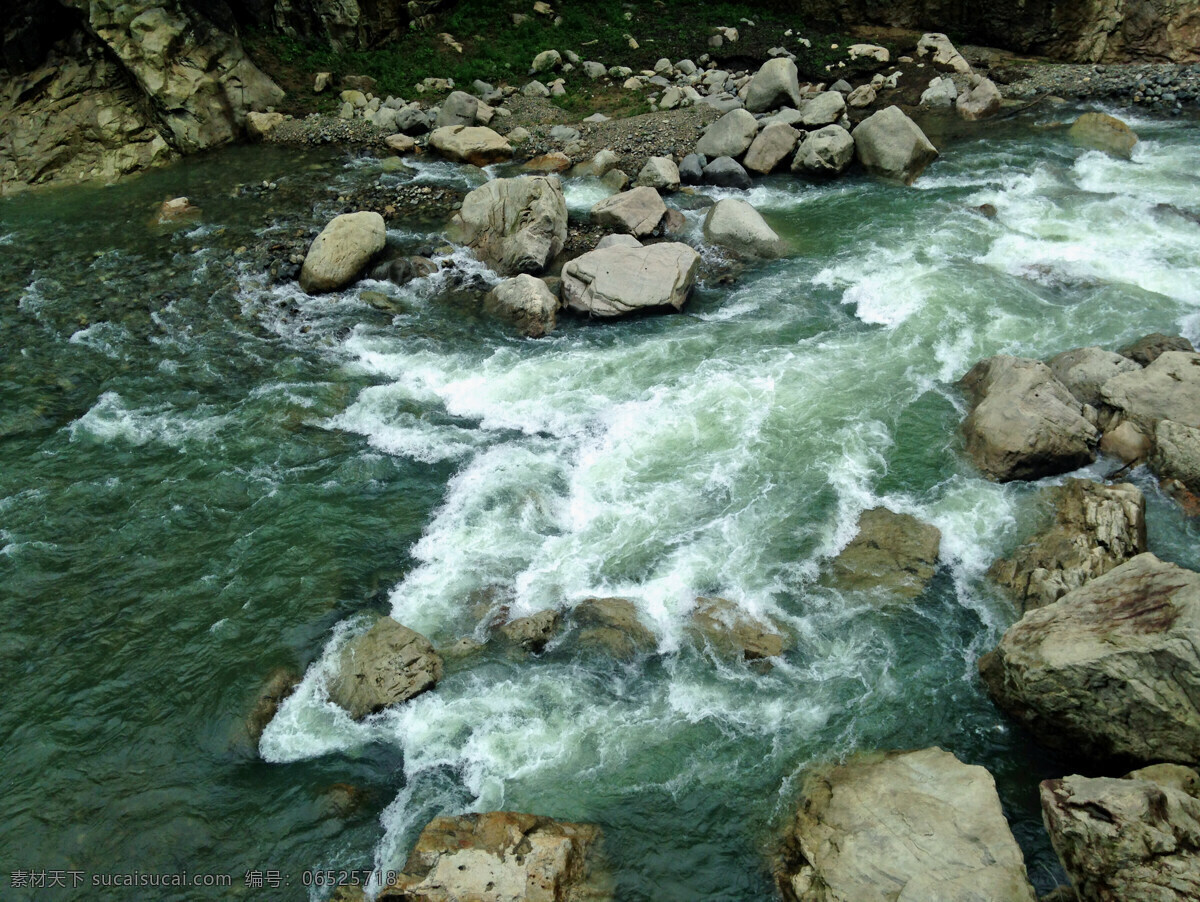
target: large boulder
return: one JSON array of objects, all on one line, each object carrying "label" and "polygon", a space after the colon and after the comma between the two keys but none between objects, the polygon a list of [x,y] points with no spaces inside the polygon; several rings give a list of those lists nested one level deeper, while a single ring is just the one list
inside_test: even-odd
[{"label": "large boulder", "polygon": [[1052,603],[1067,593],[1134,557],[1146,551],[1145,499],[1140,489],[1131,484],[1104,485],[1086,480],[1072,479],[1063,486],[1051,487],[1043,490],[1054,510],[1054,523],[1014,551],[1010,557],[996,561],[989,570],[990,577],[1013,593],[1021,613]]},{"label": "large boulder", "polygon": [[743,109],[736,109],[727,113],[707,128],[697,145],[696,152],[710,159],[727,156],[734,158],[740,157],[750,146],[758,132],[758,123],[752,114]]},{"label": "large boulder", "polygon": [[957,97],[956,108],[960,116],[969,121],[984,119],[995,115],[1000,111],[1002,103],[1001,93],[993,81],[977,76],[973,76],[969,87]]},{"label": "large boulder", "polygon": [[917,125],[895,105],[874,113],[859,124],[852,132],[858,159],[867,171],[880,177],[911,184],[938,155],[936,149]]},{"label": "large boulder", "polygon": [[538,338],[550,333],[555,327],[559,301],[543,280],[527,274],[520,274],[498,284],[485,298],[485,309],[514,321],[527,337]]},{"label": "large boulder", "polygon": [[1117,353],[1143,366],[1147,366],[1164,353],[1170,351],[1179,351],[1190,352],[1195,350],[1190,341],[1182,336],[1159,333],[1152,333],[1138,339],[1125,347],[1118,349]]},{"label": "large boulder", "polygon": [[1099,437],[1097,430],[1084,415],[1082,404],[1056,379],[1046,365],[1036,360],[1006,356],[996,356],[980,361],[959,382],[972,407],[962,426],[968,451],[985,475],[1002,482],[1018,479],[1033,479],[1077,469],[1096,459],[1095,447]]},{"label": "large boulder", "polygon": [[832,576],[834,584],[843,589],[872,591],[881,590],[887,594],[905,598],[914,598],[923,593],[936,572],[941,540],[940,530],[909,515],[896,513],[881,507],[864,511],[860,516],[856,535],[833,561]]},{"label": "large boulder", "polygon": [[386,246],[386,227],[382,217],[379,213],[365,211],[337,216],[326,226],[313,242],[306,255],[299,278],[301,287],[310,294],[338,290],[353,282],[371,261]]},{"label": "large boulder", "polygon": [[736,160],[729,156],[723,156],[712,160],[702,170],[704,183],[718,187],[735,188],[744,190],[750,188],[752,184],[749,174]]},{"label": "large boulder", "polygon": [[591,219],[596,225],[640,237],[652,234],[657,228],[666,212],[666,207],[658,191],[654,187],[643,186],[605,198],[591,208]]},{"label": "large boulder", "polygon": [[842,93],[837,91],[827,91],[816,95],[801,106],[799,123],[807,129],[817,129],[837,122],[842,118],[846,108],[845,99]]},{"label": "large boulder", "polygon": [[815,176],[836,176],[844,173],[854,158],[854,139],[846,129],[838,125],[829,125],[807,134],[797,149],[790,168],[794,174],[805,174]]},{"label": "large boulder", "polygon": [[801,102],[797,67],[791,59],[782,57],[770,60],[763,64],[750,82],[744,100],[746,109],[752,113],[764,112],[788,104],[797,108]]},{"label": "large boulder", "polygon": [[1047,745],[1098,760],[1196,762],[1200,754],[1200,575],[1144,553],[1075,589],[1052,604],[1030,611],[1005,634],[997,648],[980,659],[979,670],[994,700]]},{"label": "large boulder", "polygon": [[655,636],[639,619],[636,606],[629,600],[622,598],[589,598],[579,603],[571,612],[572,621],[579,629],[577,640],[581,646],[601,649],[610,656],[619,660],[630,660],[638,655],[654,651],[657,646]]},{"label": "large boulder", "polygon": [[693,288],[700,261],[699,253],[684,243],[661,243],[645,247],[611,246],[586,253],[566,264],[562,272],[562,296],[567,307],[577,312],[603,317],[619,316],[638,310],[670,307],[681,310]]},{"label": "large boulder", "polygon": [[376,899],[397,902],[561,902],[583,902],[607,897],[598,885],[605,878],[596,858],[601,832],[595,825],[566,822],[540,816],[509,811],[434,818],[423,830],[408,857],[401,874],[380,892]]},{"label": "large boulder", "polygon": [[327,687],[330,699],[346,710],[356,719],[361,719],[388,706],[398,704],[433,688],[442,677],[443,661],[426,638],[386,616],[380,618],[369,631],[349,641],[341,650],[336,672],[330,679]]},{"label": "large boulder", "polygon": [[1146,367],[1120,374],[1107,381],[1101,389],[1101,400],[1105,406],[1119,411],[1123,418],[1131,421],[1149,435],[1154,433],[1157,421],[1165,419],[1196,428],[1200,426],[1200,352],[1169,351],[1162,354]]},{"label": "large boulder", "polygon": [[918,56],[922,58],[928,58],[937,69],[964,74],[972,72],[970,66],[945,34],[937,33],[926,33],[919,39],[917,49]]},{"label": "large boulder", "polygon": [[1156,474],[1164,479],[1178,481],[1191,493],[1200,494],[1200,429],[1195,428],[1169,420],[1160,420],[1156,427],[1150,463]]},{"label": "large boulder", "polygon": [[1072,776],[1042,782],[1040,790],[1043,819],[1053,845],[1082,902],[1190,902],[1200,898],[1200,802],[1193,791],[1197,774],[1188,768],[1174,767],[1186,775],[1182,780],[1159,766],[1130,774],[1125,779]]},{"label": "large boulder", "polygon": [[703,224],[703,233],[706,240],[740,254],[768,258],[780,256],[785,250],[784,244],[778,235],[749,203],[739,198],[727,198],[719,201],[709,208]]},{"label": "large boulder", "polygon": [[681,180],[679,168],[671,159],[664,157],[650,157],[639,172],[634,185],[641,187],[648,187],[659,190],[671,192],[679,189]]},{"label": "large boulder", "polygon": [[963,764],[954,755],[937,747],[914,751],[856,754],[840,765],[817,770],[805,777],[797,810],[786,835],[776,880],[787,902],[951,902],[1036,902],[1021,853],[1004,816],[992,776],[982,767]]},{"label": "large boulder", "polygon": [[803,133],[783,123],[772,123],[765,126],[752,143],[745,155],[742,162],[745,169],[765,175],[771,173],[793,154]]},{"label": "large boulder", "polygon": [[772,625],[754,617],[729,600],[716,597],[697,598],[688,631],[719,657],[731,660],[755,661],[779,656],[784,648],[784,638]]},{"label": "large boulder", "polygon": [[460,91],[454,91],[443,101],[435,123],[436,129],[451,126],[471,126],[475,124],[479,106],[479,100],[470,94]]},{"label": "large boulder", "polygon": [[510,179],[493,179],[468,194],[450,223],[449,236],[471,247],[479,258],[502,274],[539,273],[562,251],[567,235],[567,208],[559,180],[553,177],[528,176]]},{"label": "large boulder", "polygon": [[[513,151],[507,140],[492,129],[481,126],[460,126],[437,127],[430,135],[429,146],[440,155],[451,161],[479,166],[485,166],[505,161],[512,157]],[[402,124],[398,121],[400,131],[412,133]]]},{"label": "large boulder", "polygon": [[1089,112],[1080,116],[1070,128],[1068,134],[1073,143],[1090,149],[1099,150],[1119,158],[1130,159],[1134,147],[1138,142],[1138,136],[1127,124],[1112,116],[1103,113]]},{"label": "large boulder", "polygon": [[1138,364],[1119,354],[1096,347],[1083,347],[1063,352],[1045,361],[1056,378],[1065,385],[1080,402],[1097,407],[1101,402],[1101,389],[1108,380],[1121,373],[1140,369]]}]

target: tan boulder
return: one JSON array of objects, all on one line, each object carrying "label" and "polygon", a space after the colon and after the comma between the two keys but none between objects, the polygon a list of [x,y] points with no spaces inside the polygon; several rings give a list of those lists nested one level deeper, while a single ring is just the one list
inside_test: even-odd
[{"label": "tan boulder", "polygon": [[307,252],[299,278],[301,287],[310,294],[337,290],[351,284],[386,244],[386,228],[382,215],[365,211],[336,216],[316,238]]},{"label": "tan boulder", "polygon": [[482,167],[511,159],[513,152],[511,145],[501,135],[489,128],[481,126],[445,126],[432,131],[428,145],[440,155],[453,162],[466,163]]},{"label": "tan boulder", "polygon": [[443,662],[426,638],[386,616],[380,618],[369,631],[349,641],[341,651],[336,672],[328,683],[329,698],[359,720],[386,707],[408,700],[434,687],[442,677]]}]

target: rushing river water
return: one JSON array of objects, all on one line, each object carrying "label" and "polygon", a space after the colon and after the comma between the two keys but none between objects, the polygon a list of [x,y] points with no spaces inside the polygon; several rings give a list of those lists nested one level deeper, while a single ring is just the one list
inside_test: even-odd
[{"label": "rushing river water", "polygon": [[[0,202],[0,664],[5,762],[0,841],[5,868],[82,872],[89,885],[77,891],[3,889],[4,898],[167,898],[90,886],[95,876],[136,871],[232,875],[233,887],[175,889],[170,898],[324,898],[303,886],[305,869],[399,867],[421,827],[436,813],[505,808],[601,824],[621,900],[770,899],[769,858],[806,765],[860,748],[944,747],[992,770],[1036,886],[1045,891],[1062,876],[1040,825],[1035,783],[1078,767],[1036,749],[987,700],[974,666],[1015,615],[983,580],[984,569],[1037,524],[1036,486],[991,484],[970,470],[956,434],[963,404],[952,383],[979,357],[1002,352],[1042,357],[1088,343],[1113,347],[1156,329],[1200,339],[1200,129],[1194,121],[1132,121],[1143,138],[1131,163],[1076,149],[1032,119],[954,141],[912,190],[851,178],[819,187],[782,177],[765,180],[748,195],[795,251],[726,285],[703,284],[684,313],[601,324],[566,318],[547,340],[522,340],[433,277],[402,288],[372,282],[316,299],[256,276],[244,248],[329,218],[339,189],[384,178],[373,161],[266,147],[226,150],[107,188],[69,188]],[[441,644],[486,628],[482,597],[522,615],[595,595],[630,597],[658,637],[661,654],[625,665],[563,645],[524,661],[495,651],[449,667],[437,690],[359,725],[323,698],[323,676],[338,645],[382,610]],[[941,573],[919,601],[886,606],[821,586],[822,566],[850,539],[860,510],[880,503],[936,524],[943,532]],[[683,628],[696,595],[720,595],[785,627],[791,648],[769,673],[713,661],[690,645]],[[1150,548],[1165,559],[1200,567],[1199,530],[1138,470],[1133,477],[1148,495]],[[258,686],[280,665],[306,673],[255,749],[242,723]],[[182,228],[152,224],[158,201],[188,194],[203,216]],[[465,184],[480,177],[444,164],[421,164],[417,179]],[[581,211],[603,195],[597,185],[566,183],[570,207]],[[393,243],[416,246],[437,233],[415,222],[390,233]],[[280,188],[239,194],[233,186],[266,180]],[[263,872],[267,888],[247,887],[246,871]]]}]

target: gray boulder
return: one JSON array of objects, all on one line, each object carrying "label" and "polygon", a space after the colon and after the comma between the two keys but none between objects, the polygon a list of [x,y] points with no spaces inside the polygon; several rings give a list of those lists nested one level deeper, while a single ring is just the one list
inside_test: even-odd
[{"label": "gray boulder", "polygon": [[777,880],[784,899],[793,902],[925,902],[932,899],[947,902],[1036,902],[1021,853],[1004,816],[993,778],[984,768],[964,764],[940,747],[914,751],[854,754],[843,764],[816,770],[804,778],[799,805],[785,836]]},{"label": "gray boulder", "polygon": [[880,177],[911,184],[938,155],[936,149],[917,125],[895,105],[874,113],[858,125],[852,133],[858,158],[867,171]]},{"label": "gray boulder", "polygon": [[448,126],[474,126],[476,118],[479,107],[479,100],[470,94],[460,91],[454,91],[442,103],[436,120],[435,127],[440,128]]},{"label": "gray boulder", "polygon": [[815,129],[838,122],[846,111],[845,97],[838,91],[827,91],[817,95],[806,102],[800,109],[801,116],[800,123],[807,129]]},{"label": "gray boulder", "polygon": [[591,219],[595,224],[638,237],[643,237],[653,233],[666,213],[666,207],[656,189],[651,187],[638,187],[629,191],[613,195],[597,203],[591,210]]},{"label": "gray boulder", "polygon": [[1054,376],[1068,388],[1075,397],[1083,403],[1098,406],[1101,402],[1101,388],[1111,378],[1121,373],[1141,369],[1131,360],[1118,354],[1094,346],[1069,350],[1049,359],[1047,364]]},{"label": "gray boulder", "polygon": [[1101,390],[1101,399],[1105,407],[1114,409],[1149,435],[1153,434],[1158,420],[1167,419],[1190,427],[1200,427],[1200,354],[1193,352],[1169,351],[1162,354],[1146,367],[1114,376],[1104,384]]},{"label": "gray boulder", "polygon": [[443,662],[426,638],[386,616],[380,618],[369,631],[349,641],[341,651],[336,672],[330,679],[327,687],[330,699],[350,713],[353,718],[361,719],[388,706],[400,703],[434,687],[442,677]]},{"label": "gray boulder", "polygon": [[543,280],[527,274],[520,274],[498,284],[485,298],[485,309],[515,322],[527,337],[538,338],[550,333],[555,327],[559,301]]},{"label": "gray boulder", "polygon": [[735,160],[728,156],[722,156],[714,159],[703,168],[703,177],[704,183],[719,187],[735,188],[744,190],[751,188],[752,182],[746,170]]},{"label": "gray boulder", "polygon": [[429,114],[415,105],[411,105],[395,111],[394,126],[397,131],[406,135],[415,136],[428,133],[431,129],[432,124]]},{"label": "gray boulder", "polygon": [[752,143],[743,160],[743,165],[746,169],[763,175],[771,173],[782,163],[793,155],[802,133],[783,123],[773,123],[765,126]]},{"label": "gray boulder", "polygon": [[613,317],[639,310],[667,307],[682,309],[694,285],[700,259],[696,251],[683,243],[662,243],[644,247],[608,247],[586,253],[564,265],[562,292],[566,305],[574,311],[602,317]]},{"label": "gray boulder", "polygon": [[1042,492],[1054,509],[1054,521],[1052,525],[1015,550],[1009,558],[997,560],[988,571],[990,577],[1013,593],[1021,613],[1052,603],[1067,593],[1146,551],[1145,499],[1141,491],[1132,484],[1104,485],[1086,480],[1071,479],[1063,486],[1045,488]]},{"label": "gray boulder", "polygon": [[1179,351],[1190,352],[1195,350],[1190,341],[1182,336],[1159,333],[1153,333],[1142,337],[1129,345],[1119,349],[1117,353],[1143,366],[1147,366],[1167,351]]},{"label": "gray boulder", "polygon": [[729,600],[713,597],[697,598],[688,631],[721,659],[754,661],[779,656],[784,648],[784,638],[773,626],[754,617]]},{"label": "gray boulder", "polygon": [[365,211],[337,216],[326,226],[313,242],[306,255],[299,278],[300,286],[310,294],[337,290],[352,283],[386,244],[386,228],[382,215]]},{"label": "gray boulder", "polygon": [[696,185],[703,182],[703,170],[708,161],[703,155],[694,153],[686,155],[679,166],[681,184]]},{"label": "gray boulder", "polygon": [[585,61],[582,65],[585,74],[589,79],[594,80],[603,77],[607,72],[607,68],[601,63],[593,61]]},{"label": "gray boulder", "polygon": [[1160,420],[1156,427],[1150,464],[1155,473],[1163,479],[1176,480],[1192,493],[1200,494],[1200,429],[1195,428],[1169,420]]},{"label": "gray boulder", "polygon": [[539,273],[562,251],[567,235],[567,210],[559,179],[545,176],[526,176],[512,179],[493,179],[468,194],[452,220],[448,231],[451,238],[470,246],[478,257],[502,274]]},{"label": "gray boulder", "polygon": [[870,84],[863,84],[851,91],[846,98],[847,105],[857,109],[867,107],[874,103],[877,97],[877,92],[874,86]]},{"label": "gray boulder", "polygon": [[882,591],[890,595],[906,598],[915,598],[924,592],[937,570],[941,536],[940,530],[909,515],[896,513],[882,507],[864,511],[860,516],[856,536],[835,559],[832,566],[832,581],[840,588],[855,591]]},{"label": "gray boulder", "polygon": [[752,114],[743,109],[733,109],[709,126],[697,144],[696,153],[703,155],[710,159],[722,157],[739,158],[750,146],[758,132],[758,123]]},{"label": "gray boulder", "polygon": [[670,192],[678,190],[681,182],[681,178],[679,169],[672,159],[661,157],[651,157],[639,172],[634,185],[641,187],[647,187]]},{"label": "gray boulder", "polygon": [[622,247],[643,247],[642,243],[636,238],[631,235],[618,233],[604,236],[596,244],[595,249],[600,249],[617,246]]},{"label": "gray boulder", "polygon": [[537,74],[538,73],[548,72],[561,67],[563,61],[560,53],[556,50],[550,49],[539,53],[535,56],[531,66],[531,73]]},{"label": "gray boulder", "polygon": [[1098,760],[1119,759],[1150,763],[1160,761],[1190,763],[1200,758],[1200,574],[1164,562],[1147,552],[1084,584],[1050,605],[1030,611],[1005,634],[997,648],[980,659],[979,669],[993,700],[1045,744]]},{"label": "gray boulder", "polygon": [[854,139],[846,129],[838,125],[830,125],[807,134],[797,150],[790,168],[793,173],[824,177],[841,175],[849,166],[854,158]]},{"label": "gray boulder", "polygon": [[703,232],[706,240],[743,255],[771,258],[780,256],[785,250],[782,240],[749,203],[739,198],[725,198],[710,207],[704,221]]},{"label": "gray boulder", "polygon": [[957,97],[956,108],[959,115],[968,122],[992,117],[1000,111],[1002,103],[1002,97],[998,88],[990,79],[973,76],[969,87]]},{"label": "gray boulder", "polygon": [[[1159,781],[1150,778],[1164,772],[1161,767],[1136,772],[1123,779],[1074,776],[1042,782],[1040,790],[1043,819],[1053,845],[1082,902],[1188,902],[1200,898],[1200,800],[1183,788],[1178,778]],[[1174,768],[1187,774],[1193,786],[1198,774],[1188,768]]]},{"label": "gray boulder", "polygon": [[791,59],[779,58],[770,60],[762,65],[749,84],[744,100],[746,109],[753,113],[765,112],[789,103],[794,106],[799,106],[801,99],[799,87],[797,67]]}]

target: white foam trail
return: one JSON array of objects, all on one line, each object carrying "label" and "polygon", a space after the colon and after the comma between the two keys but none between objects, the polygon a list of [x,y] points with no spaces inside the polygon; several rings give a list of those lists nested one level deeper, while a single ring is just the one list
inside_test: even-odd
[{"label": "white foam trail", "polygon": [[177,447],[193,441],[205,441],[216,437],[230,422],[227,416],[184,415],[168,408],[152,409],[128,408],[119,393],[110,391],[102,394],[86,413],[65,427],[72,441],[90,440],[104,442],[122,441],[134,445],[143,445],[154,442]]}]

